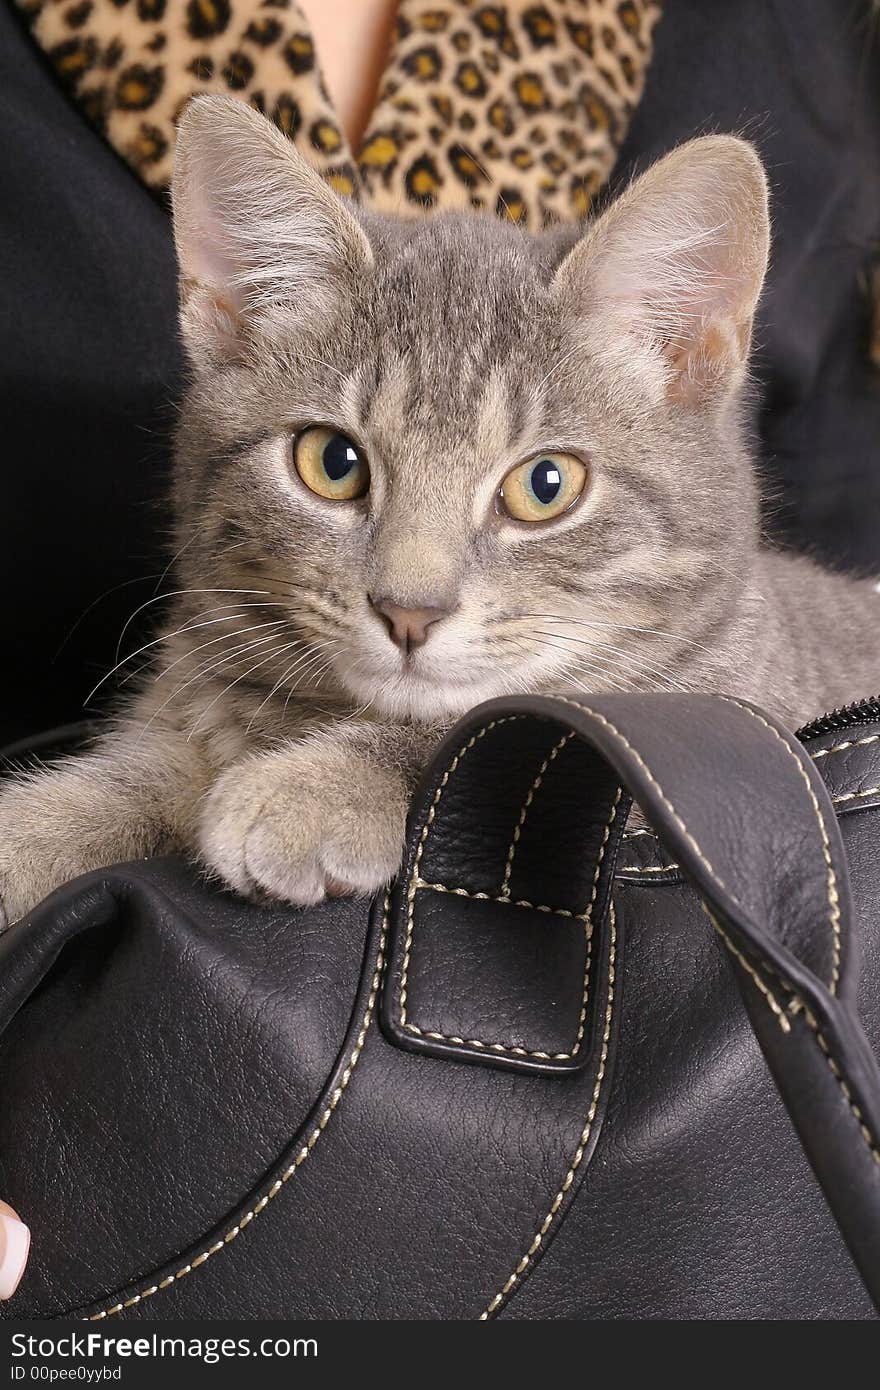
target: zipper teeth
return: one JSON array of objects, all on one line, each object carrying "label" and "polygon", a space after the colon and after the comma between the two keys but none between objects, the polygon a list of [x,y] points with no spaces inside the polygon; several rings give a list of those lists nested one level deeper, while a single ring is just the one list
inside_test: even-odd
[{"label": "zipper teeth", "polygon": [[802,741],[824,734],[839,731],[869,722],[880,720],[880,694],[843,706],[821,715],[796,731],[796,737]]}]

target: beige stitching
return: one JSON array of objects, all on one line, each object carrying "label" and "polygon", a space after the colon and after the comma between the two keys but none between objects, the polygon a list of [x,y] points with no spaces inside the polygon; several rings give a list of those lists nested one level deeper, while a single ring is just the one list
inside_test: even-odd
[{"label": "beige stitching", "polygon": [[784,1033],[790,1032],[791,1026],[785,1012],[772,992],[753,966],[731,940],[704,901],[700,900],[700,906],[729,951],[749,975],[760,992],[765,998]]},{"label": "beige stitching", "polygon": [[571,730],[554,746],[542,763],[522,806],[517,824],[508,851],[501,891],[501,898],[509,897],[509,889],[514,859],[528,812],[532,804],[535,794],[541,785],[543,778],[552,762],[556,759],[563,747],[575,737]]},{"label": "beige stitching", "polygon": [[[459,1047],[472,1047],[499,1055],[535,1058],[541,1060],[568,1061],[576,1056],[582,1044],[587,1015],[592,957],[592,914],[596,899],[603,860],[622,796],[622,788],[618,787],[602,839],[592,880],[590,901],[582,915],[540,906],[521,900],[515,905],[582,920],[585,925],[585,970],[581,1004],[575,1041],[569,1051],[552,1053],[537,1049],[525,1049],[520,1046],[446,1034],[436,1030],[424,1029],[406,1019],[407,984],[414,936],[414,916],[416,893],[425,888],[464,897],[510,903],[510,899],[432,883],[422,879],[419,870],[428,835],[445,788],[462,759],[484,735],[496,726],[526,716],[510,716],[494,721],[477,732],[458,752],[439,783],[420,836],[408,892],[407,930],[401,971],[399,1025],[413,1035]],[[524,805],[517,828],[521,829],[531,798],[550,764],[561,749],[574,735],[573,731],[560,741],[543,762]],[[510,864],[517,840],[515,835],[508,858]]]},{"label": "beige stitching", "polygon": [[672,861],[671,863],[657,866],[618,866],[617,871],[618,874],[642,875],[657,874],[680,870],[680,865]]},{"label": "beige stitching", "polygon": [[807,789],[819,828],[823,856],[826,866],[826,880],[832,939],[832,969],[829,987],[832,995],[836,995],[840,977],[841,945],[841,907],[829,836],[822,809],[806,770],[799,758],[779,732],[761,715],[739,700],[729,696],[720,696],[722,700],[742,710],[766,728],[783,747],[795,765]]},{"label": "beige stitching", "polygon": [[514,900],[509,897],[495,895],[479,891],[475,892],[462,887],[449,886],[441,883],[431,882],[419,878],[415,884],[416,890],[427,890],[443,894],[458,896],[472,900],[494,902],[506,906],[522,908],[575,920],[587,921],[589,916],[586,912],[578,914],[570,910],[551,907],[541,904],[536,904],[524,899]]},{"label": "beige stitching", "polygon": [[511,1274],[481,1314],[479,1321],[489,1320],[520,1279],[542,1244],[547,1233],[559,1211],[583,1161],[597,1112],[606,1071],[615,996],[616,924],[614,907],[612,902],[609,906],[609,923],[610,937],[608,971],[608,991],[598,1068],[590,1104],[583,1129],[566,1175],[545,1217],[528,1247]]},{"label": "beige stitching", "polygon": [[850,802],[856,800],[880,795],[880,786],[863,789],[857,792],[842,794],[830,798],[834,804],[840,804]]},{"label": "beige stitching", "polygon": [[880,1166],[880,1148],[860,1108],[855,1102],[852,1092],[835,1059],[815,1017],[807,1007],[802,1005],[805,1020],[815,1035],[828,1066],[838,1083],[848,1106],[855,1119],[861,1134],[868,1147],[874,1162]]},{"label": "beige stitching", "polygon": [[692,848],[713,882],[742,911],[742,907],[706,857],[697,841],[691,833],[642,757],[618,728],[602,714],[588,706],[564,696],[559,695],[552,697],[579,711],[587,714],[609,729],[634,758],[651,784],[657,792],[661,800],[683,835]]},{"label": "beige stitching", "polygon": [[849,740],[833,746],[827,749],[820,750],[810,756],[816,761],[820,760],[850,749],[871,745],[880,741],[880,734],[875,734],[856,740]]},{"label": "beige stitching", "polygon": [[330,1120],[347,1088],[362,1053],[375,1011],[382,977],[390,909],[390,895],[385,893],[381,931],[368,999],[356,1041],[340,1079],[316,1125],[290,1165],[271,1185],[248,1212],[218,1240],[175,1273],[142,1290],[138,1294],[82,1319],[89,1321],[104,1320],[136,1305],[185,1277],[231,1243],[267,1206],[280,1192],[310,1155]]}]

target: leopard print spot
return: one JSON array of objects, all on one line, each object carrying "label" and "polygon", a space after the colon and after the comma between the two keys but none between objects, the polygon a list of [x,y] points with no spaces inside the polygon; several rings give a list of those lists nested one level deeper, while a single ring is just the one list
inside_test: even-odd
[{"label": "leopard print spot", "polygon": [[279,21],[271,17],[254,19],[248,26],[244,35],[245,39],[250,41],[261,47],[267,47],[278,40],[282,32],[282,26]]},{"label": "leopard print spot", "polygon": [[419,27],[429,32],[438,33],[445,31],[450,21],[449,13],[439,10],[428,10],[423,12],[418,16],[416,21]]},{"label": "leopard print spot", "polygon": [[486,83],[478,67],[472,61],[467,61],[460,64],[456,72],[454,79],[456,85],[462,93],[470,98],[479,99],[485,96],[487,91]]},{"label": "leopard print spot", "polygon": [[254,65],[248,55],[240,51],[234,51],[229,56],[222,70],[222,75],[227,85],[231,90],[238,91],[243,90],[254,77]]},{"label": "leopard print spot", "polygon": [[314,47],[310,36],[306,34],[295,34],[288,40],[282,51],[285,60],[294,74],[301,75],[312,70],[315,63]]},{"label": "leopard print spot", "polygon": [[564,173],[567,167],[565,160],[555,151],[549,151],[542,156],[542,161],[546,168],[557,178]]},{"label": "leopard print spot", "polygon": [[66,11],[64,17],[66,25],[71,29],[75,29],[81,27],[85,23],[92,11],[93,7],[93,0],[82,0],[82,3],[76,4]]},{"label": "leopard print spot", "polygon": [[476,120],[474,116],[471,112],[465,110],[459,118],[458,124],[460,129],[467,132],[474,130],[476,126]]},{"label": "leopard print spot", "polygon": [[297,103],[289,95],[282,95],[277,101],[272,114],[272,120],[281,132],[289,139],[293,140],[302,124],[302,113]]},{"label": "leopard print spot", "polygon": [[460,53],[465,53],[469,51],[472,45],[472,36],[466,31],[458,31],[452,37],[452,44],[455,50]]},{"label": "leopard print spot", "polygon": [[497,37],[507,30],[507,19],[505,10],[495,6],[485,6],[474,14],[474,21],[484,35],[491,37]]},{"label": "leopard print spot", "polygon": [[119,39],[114,39],[108,45],[101,56],[101,65],[105,70],[110,71],[116,68],[124,55],[124,48]]},{"label": "leopard print spot", "polygon": [[510,221],[517,225],[522,224],[526,221],[528,213],[526,203],[517,189],[507,188],[502,188],[499,192],[496,203],[495,211],[497,216]]},{"label": "leopard print spot", "polygon": [[267,115],[266,106],[265,95],[262,90],[259,89],[250,91],[248,98],[248,104],[263,115]]},{"label": "leopard print spot", "polygon": [[166,0],[137,0],[137,10],[138,16],[142,21],[151,23],[160,20],[164,14],[166,6]]},{"label": "leopard print spot", "polygon": [[514,89],[521,106],[528,112],[534,112],[548,109],[549,103],[543,83],[539,75],[532,73],[523,73],[515,80]]},{"label": "leopard print spot", "polygon": [[214,67],[213,59],[207,55],[200,55],[193,59],[187,67],[187,71],[199,81],[208,81],[213,77]]},{"label": "leopard print spot", "polygon": [[112,2],[117,9],[121,9],[127,4],[129,3],[129,0],[112,0]]},{"label": "leopard print spot", "polygon": [[630,0],[624,0],[618,6],[618,14],[621,21],[625,28],[632,34],[638,34],[640,26],[639,14],[634,3]]},{"label": "leopard print spot", "polygon": [[535,5],[526,10],[522,17],[522,21],[533,48],[539,48],[555,44],[557,40],[555,21],[544,5]]},{"label": "leopard print spot", "polygon": [[634,62],[629,54],[622,54],[619,59],[621,70],[627,83],[630,88],[634,88],[636,81],[636,72]]},{"label": "leopard print spot", "polygon": [[524,170],[531,168],[534,163],[534,156],[531,151],[523,147],[516,147],[511,154],[511,159],[514,165],[518,168]]},{"label": "leopard print spot", "polygon": [[497,99],[490,106],[488,112],[488,118],[493,127],[501,134],[505,136],[512,135],[514,128],[513,118],[509,106],[504,101]]},{"label": "leopard print spot", "polygon": [[165,48],[167,41],[166,35],[158,31],[146,45],[149,51],[154,52],[158,52]]},{"label": "leopard print spot", "polygon": [[164,83],[164,69],[160,67],[149,68],[141,64],[133,64],[124,70],[118,78],[114,95],[114,103],[119,110],[145,110],[153,104],[161,93]]},{"label": "leopard print spot", "polygon": [[569,199],[572,208],[578,218],[582,218],[587,216],[591,208],[594,189],[594,180],[589,176],[577,176],[571,180]]},{"label": "leopard print spot", "polygon": [[576,22],[566,19],[566,26],[569,34],[575,45],[592,58],[594,52],[594,37],[591,25],[585,22]]},{"label": "leopard print spot", "polygon": [[168,151],[168,142],[162,131],[155,126],[142,122],[139,127],[136,139],[127,152],[137,168],[146,168],[159,162]]},{"label": "leopard print spot", "polygon": [[408,197],[413,201],[429,208],[435,203],[442,181],[435,162],[430,155],[424,154],[414,161],[405,175],[405,187]]},{"label": "leopard print spot", "polygon": [[430,98],[430,103],[432,107],[444,122],[448,125],[452,123],[454,118],[454,109],[451,100],[446,95],[435,95]]},{"label": "leopard print spot", "polygon": [[478,183],[487,181],[487,174],[480,164],[466,146],[459,144],[455,144],[448,150],[448,157],[453,170],[456,175],[463,184],[469,188],[475,187]]},{"label": "leopard print spot", "polygon": [[110,100],[107,86],[102,84],[83,93],[79,99],[87,119],[101,132],[105,131]]},{"label": "leopard print spot", "polygon": [[417,103],[402,97],[396,97],[391,104],[396,111],[408,114],[417,114],[420,108]]},{"label": "leopard print spot", "polygon": [[392,30],[391,43],[396,44],[408,37],[412,31],[412,26],[409,21],[405,16],[398,14],[396,18]]},{"label": "leopard print spot", "polygon": [[71,39],[63,42],[49,50],[49,56],[60,78],[67,84],[75,85],[90,68],[94,66],[98,56],[98,47],[95,40],[91,37]]},{"label": "leopard print spot", "polygon": [[434,80],[441,74],[443,66],[441,57],[436,47],[432,46],[423,46],[412,51],[402,60],[402,66],[407,73],[419,81],[426,82]]},{"label": "leopard print spot", "polygon": [[224,32],[228,26],[231,14],[230,0],[189,0],[187,7],[187,30],[193,38],[205,38],[215,36]]},{"label": "leopard print spot", "polygon": [[376,132],[362,147],[359,157],[359,164],[365,168],[374,168],[387,171],[393,168],[400,154],[400,145],[392,134],[385,132]]},{"label": "leopard print spot", "polygon": [[491,137],[483,141],[481,149],[489,160],[497,160],[502,158],[502,152],[500,147],[496,141]]},{"label": "leopard print spot", "polygon": [[309,132],[311,143],[316,150],[329,154],[338,152],[343,144],[342,136],[338,128],[329,119],[321,118],[313,123]]},{"label": "leopard print spot", "polygon": [[609,108],[602,98],[594,91],[585,88],[582,97],[584,110],[590,124],[593,129],[605,131],[609,129],[611,124],[611,113]]},{"label": "leopard print spot", "polygon": [[356,198],[358,194],[357,174],[351,165],[344,165],[325,171],[324,176],[325,180],[334,190],[338,194],[343,197]]}]

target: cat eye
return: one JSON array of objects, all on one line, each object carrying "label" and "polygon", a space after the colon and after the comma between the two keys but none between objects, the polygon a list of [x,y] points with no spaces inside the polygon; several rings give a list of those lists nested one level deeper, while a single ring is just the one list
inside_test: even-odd
[{"label": "cat eye", "polygon": [[322,498],[337,501],[349,501],[365,496],[370,484],[370,473],[366,461],[358,447],[345,435],[322,426],[316,426],[306,429],[296,436],[293,442],[293,462],[299,476],[308,489]]},{"label": "cat eye", "polygon": [[505,478],[500,489],[499,500],[505,511],[514,519],[527,522],[539,522],[553,519],[563,514],[581,495],[587,482],[588,472],[586,465],[571,454],[551,452],[539,455],[517,466]]}]

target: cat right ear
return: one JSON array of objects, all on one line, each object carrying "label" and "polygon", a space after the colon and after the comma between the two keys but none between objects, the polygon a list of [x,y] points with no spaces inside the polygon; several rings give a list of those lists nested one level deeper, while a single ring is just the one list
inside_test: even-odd
[{"label": "cat right ear", "polygon": [[279,314],[298,327],[318,326],[338,308],[341,298],[373,264],[369,241],[353,215],[275,126],[241,101],[220,95],[204,95],[189,102],[178,127],[172,190],[174,232],[180,270],[182,328],[189,352],[197,363],[236,355],[243,333]]},{"label": "cat right ear", "polygon": [[591,225],[557,270],[551,287],[562,303],[595,327],[598,350],[633,365],[643,383],[653,383],[657,394],[689,404],[724,394],[741,379],[749,348],[753,317],[766,270],[769,247],[768,190],[763,167],[751,144],[732,136],[707,136],[679,147],[643,174]]}]

